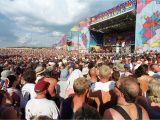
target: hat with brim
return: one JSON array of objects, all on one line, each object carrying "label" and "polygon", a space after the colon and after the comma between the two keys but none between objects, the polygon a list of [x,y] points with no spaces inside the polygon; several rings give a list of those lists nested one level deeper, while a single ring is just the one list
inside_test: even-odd
[{"label": "hat with brim", "polygon": [[7,79],[8,75],[9,76],[14,74],[9,70],[3,70],[1,73],[1,79],[3,80]]},{"label": "hat with brim", "polygon": [[53,66],[56,64],[53,62],[49,62],[48,65]]},{"label": "hat with brim", "polygon": [[48,66],[46,69],[46,70],[51,71],[55,70],[54,69],[54,67],[52,66]]},{"label": "hat with brim", "polygon": [[39,66],[35,69],[36,75],[37,76],[45,72],[47,70],[44,68],[45,67]]},{"label": "hat with brim", "polygon": [[124,64],[119,63],[117,64],[116,65],[116,70],[122,72],[124,72],[125,71]]}]

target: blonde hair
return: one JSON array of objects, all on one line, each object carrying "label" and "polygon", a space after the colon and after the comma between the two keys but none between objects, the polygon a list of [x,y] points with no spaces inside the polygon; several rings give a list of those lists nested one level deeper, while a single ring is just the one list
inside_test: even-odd
[{"label": "blonde hair", "polygon": [[105,65],[102,65],[99,69],[99,77],[102,79],[109,79],[111,76],[112,72],[110,67]]},{"label": "blonde hair", "polygon": [[153,102],[160,103],[160,81],[154,79],[150,81],[149,84],[149,88],[150,92],[149,99]]},{"label": "blonde hair", "polygon": [[140,87],[143,93],[147,91],[149,88],[149,82],[154,79],[152,77],[147,75],[144,75],[138,78],[138,82],[140,85]]},{"label": "blonde hair", "polygon": [[74,82],[73,87],[75,94],[80,95],[84,94],[85,92],[89,87],[89,86],[86,79],[84,77],[81,77],[77,78]]}]

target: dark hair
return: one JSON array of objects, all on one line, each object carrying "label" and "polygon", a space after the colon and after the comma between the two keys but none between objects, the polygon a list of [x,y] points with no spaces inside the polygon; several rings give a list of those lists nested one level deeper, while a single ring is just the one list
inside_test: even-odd
[{"label": "dark hair", "polygon": [[115,71],[112,73],[112,77],[114,81],[118,81],[120,77],[120,75],[119,71]]},{"label": "dark hair", "polygon": [[88,105],[86,105],[78,109],[75,113],[73,117],[73,119],[78,120],[94,119],[101,119],[101,117],[99,113],[98,113],[96,109]]},{"label": "dark hair", "polygon": [[45,68],[46,68],[46,64],[44,63],[42,63],[42,67]]},{"label": "dark hair", "polygon": [[23,73],[24,68],[21,66],[19,66],[15,68],[15,71],[16,75],[24,74]]},{"label": "dark hair", "polygon": [[18,119],[17,113],[15,109],[12,107],[5,107],[1,113],[0,118],[1,119],[9,119],[7,120],[12,119]]},{"label": "dark hair", "polygon": [[108,65],[112,70],[114,65],[112,62],[109,62]]},{"label": "dark hair", "polygon": [[97,66],[97,68],[100,68],[103,64],[102,63],[98,63]]},{"label": "dark hair", "polygon": [[41,115],[37,117],[33,117],[30,119],[37,120],[53,120],[53,119],[49,117],[44,115]]},{"label": "dark hair", "polygon": [[8,86],[9,88],[13,86],[13,84],[16,80],[16,76],[14,75],[10,75],[7,77],[9,80],[9,85]]},{"label": "dark hair", "polygon": [[61,67],[65,68],[66,66],[63,62],[61,66]]},{"label": "dark hair", "polygon": [[26,82],[31,83],[35,83],[36,78],[36,74],[35,71],[31,70],[28,70],[24,72],[23,77]]},{"label": "dark hair", "polygon": [[88,67],[90,69],[94,67],[94,63],[93,62],[89,62]]},{"label": "dark hair", "polygon": [[135,74],[137,78],[142,76],[143,75],[148,75],[147,70],[145,66],[142,65],[140,66],[135,70]]},{"label": "dark hair", "polygon": [[147,73],[149,66],[146,64],[145,64],[142,65]]},{"label": "dark hair", "polygon": [[59,73],[56,71],[55,73],[55,68],[52,69],[54,70],[48,70],[47,68],[43,74],[43,76],[47,77],[48,78],[53,78],[57,79],[57,76],[59,79]]},{"label": "dark hair", "polygon": [[[3,70],[3,67],[1,65],[0,68],[0,74]],[[1,78],[1,73],[0,76]]]},{"label": "dark hair", "polygon": [[2,90],[0,90],[0,104],[1,106],[4,95],[4,91]]}]

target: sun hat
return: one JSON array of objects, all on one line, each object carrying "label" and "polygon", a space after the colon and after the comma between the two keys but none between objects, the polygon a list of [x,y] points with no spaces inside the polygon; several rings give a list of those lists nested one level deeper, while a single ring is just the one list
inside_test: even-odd
[{"label": "sun hat", "polygon": [[36,74],[36,76],[37,76],[45,72],[46,69],[45,68],[41,66],[37,66],[35,70]]},{"label": "sun hat", "polygon": [[9,75],[12,75],[12,72],[9,70],[3,70],[1,73],[1,78],[2,80],[6,79]]}]

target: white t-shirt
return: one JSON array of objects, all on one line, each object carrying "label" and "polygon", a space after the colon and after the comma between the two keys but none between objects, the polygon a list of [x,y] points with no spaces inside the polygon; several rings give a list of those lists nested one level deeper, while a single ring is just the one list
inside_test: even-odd
[{"label": "white t-shirt", "polygon": [[63,98],[65,98],[65,94],[67,87],[68,86],[67,81],[58,81],[57,84],[57,90],[56,91],[59,96]]},{"label": "white t-shirt", "polygon": [[125,47],[125,42],[122,42],[122,47]]},{"label": "white t-shirt", "polygon": [[32,98],[36,97],[36,94],[34,90],[35,84],[31,83],[26,83],[22,88],[22,90],[21,91],[24,96],[25,92],[29,92],[30,94],[31,99]]},{"label": "white t-shirt", "polygon": [[134,70],[138,69],[139,65],[140,66],[142,65],[138,63],[137,65],[136,63],[136,67],[135,65]]},{"label": "white t-shirt", "polygon": [[22,93],[21,98],[21,108],[24,108],[27,103],[29,99],[35,98],[37,96],[34,90],[35,84],[30,83],[26,83],[22,88],[21,93]]},{"label": "white t-shirt", "polygon": [[82,72],[78,69],[75,69],[68,78],[67,82],[68,84],[67,91],[69,89],[73,89],[73,85],[75,80],[80,77],[84,77],[83,76]]},{"label": "white t-shirt", "polygon": [[95,82],[97,83],[92,84],[91,88],[92,92],[98,91],[99,90],[107,92],[113,90],[115,87],[115,81],[109,81],[105,83],[99,82]]},{"label": "white t-shirt", "polygon": [[148,71],[149,76],[153,76],[155,73],[152,71]]},{"label": "white t-shirt", "polygon": [[26,106],[25,111],[26,114],[25,117],[27,120],[33,119],[33,117],[37,117],[42,115],[43,116],[47,116],[53,119],[58,119],[59,111],[54,101],[46,99],[47,98],[42,98],[44,99],[33,99],[29,100]]}]

